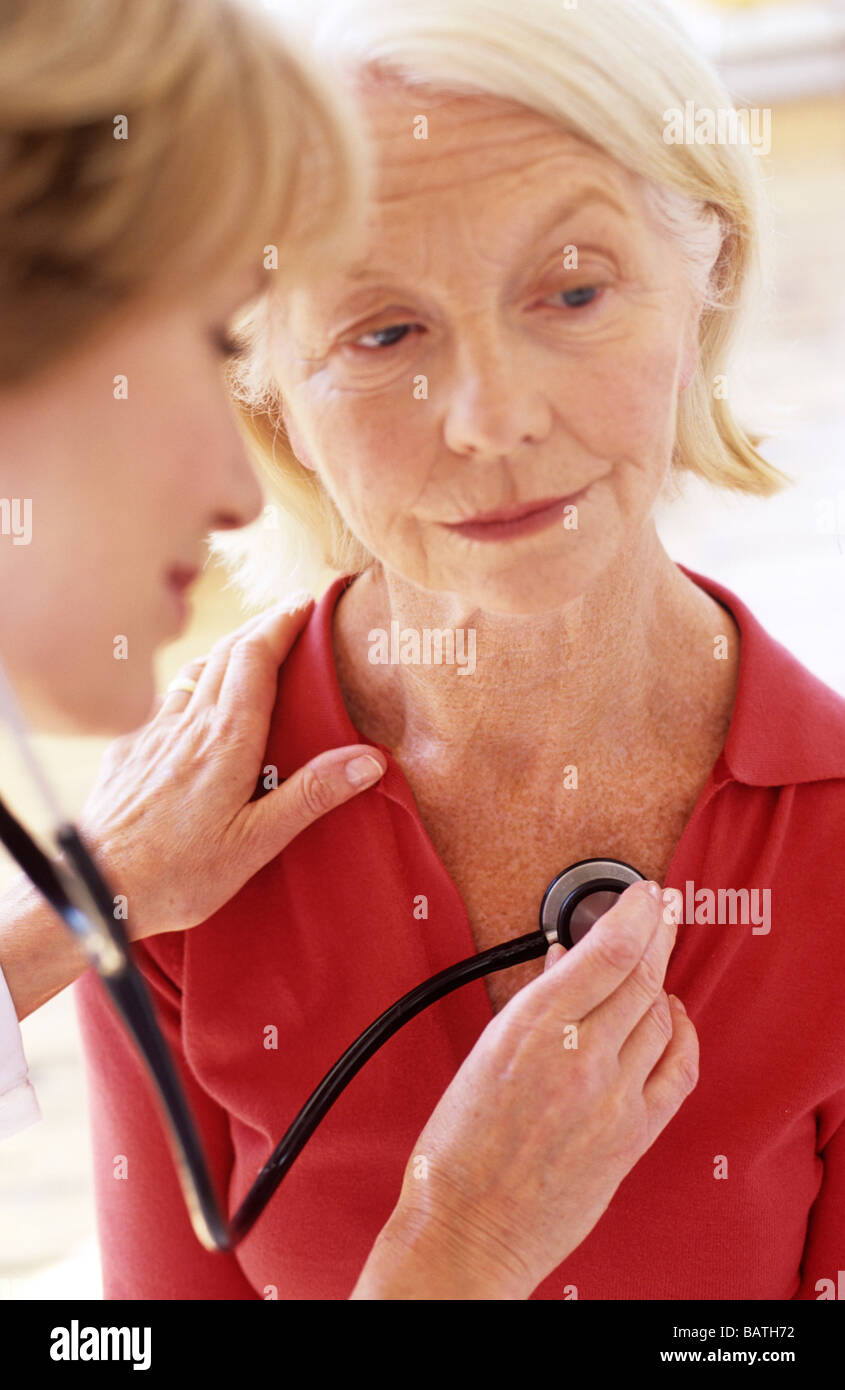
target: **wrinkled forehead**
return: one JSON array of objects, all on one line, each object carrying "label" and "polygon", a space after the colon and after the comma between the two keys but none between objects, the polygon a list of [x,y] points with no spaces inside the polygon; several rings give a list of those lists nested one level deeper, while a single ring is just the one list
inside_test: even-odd
[{"label": "wrinkled forehead", "polygon": [[580,179],[604,186],[622,200],[637,203],[638,181],[605,152],[551,118],[516,101],[480,93],[461,93],[433,87],[407,86],[394,76],[371,74],[360,81],[356,94],[363,113],[373,159],[372,203],[384,205],[453,194],[484,198],[526,196],[546,184],[553,195]]},{"label": "wrinkled forehead", "polygon": [[330,265],[321,264],[316,275],[304,271],[279,304],[285,313],[317,318],[351,308],[380,285],[412,283],[421,294],[443,290],[459,297],[472,294],[474,282],[518,279],[527,266],[554,253],[556,243],[627,243],[653,257],[659,254],[641,180],[601,149],[539,112],[506,98],[405,85],[393,78],[364,81],[356,91],[370,145],[372,179],[360,235],[349,241]]}]

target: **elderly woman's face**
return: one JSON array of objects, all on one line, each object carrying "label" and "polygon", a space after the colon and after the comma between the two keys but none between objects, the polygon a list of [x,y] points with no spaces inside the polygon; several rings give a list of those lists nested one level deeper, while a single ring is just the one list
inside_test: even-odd
[{"label": "elderly woman's face", "polygon": [[[588,590],[619,553],[635,544],[666,474],[674,440],[677,398],[694,371],[697,316],[675,246],[656,229],[635,178],[602,153],[525,108],[486,97],[449,98],[433,106],[392,85],[367,94],[366,106],[376,142],[378,176],[365,242],[345,264],[327,265],[320,281],[283,296],[273,363],[292,443],[301,461],[316,469],[353,532],[386,567],[425,589],[453,592],[475,607],[522,615],[550,609]],[[458,525],[493,510],[553,503],[521,523]],[[428,139],[414,139],[415,117],[428,113]],[[577,512],[564,510],[573,493]]]}]

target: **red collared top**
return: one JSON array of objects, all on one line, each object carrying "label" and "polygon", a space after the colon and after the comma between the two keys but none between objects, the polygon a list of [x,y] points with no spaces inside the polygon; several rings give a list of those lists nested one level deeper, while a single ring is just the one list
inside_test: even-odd
[{"label": "red collared top", "polygon": [[[702,918],[680,926],[665,985],[683,999],[701,1040],[699,1085],[622,1184],[594,1230],[533,1295],[540,1299],[815,1299],[845,1289],[845,702],[768,635],[740,600],[722,586],[685,569],[689,578],[731,611],[742,635],[738,685],[728,736],[674,853],[664,886],[718,900],[718,889],[770,890],[770,911],[750,891],[746,918],[720,925]],[[400,766],[389,757],[383,781],[309,827],[208,922],[190,931],[153,937],[136,948],[205,1141],[218,1188],[233,1211],[301,1105],[346,1046],[393,1001],[425,978],[475,951],[465,906],[429,839]],[[75,987],[88,1064],[105,1297],[136,1299],[343,1299],[349,1295],[377,1234],[396,1203],[407,1158],[442,1092],[493,1015],[484,984],[476,981],[434,1005],[395,1036],[355,1079],[314,1135],[246,1241],[231,1255],[205,1253],[191,1232],[150,1088],[91,971]],[[346,579],[337,579],[321,599],[281,671],[266,760],[283,778],[323,749],[361,742],[342,701],[333,662],[330,620]],[[420,894],[429,902],[425,921],[413,911]]]}]

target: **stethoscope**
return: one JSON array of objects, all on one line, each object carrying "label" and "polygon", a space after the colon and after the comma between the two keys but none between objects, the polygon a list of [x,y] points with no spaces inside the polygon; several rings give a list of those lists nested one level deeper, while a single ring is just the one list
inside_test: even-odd
[{"label": "stethoscope", "polygon": [[125,920],[114,917],[114,895],[91,858],[75,826],[64,818],[30,746],[23,719],[0,664],[0,702],[27,767],[51,812],[55,841],[68,864],[50,859],[0,800],[0,841],[85,949],[151,1076],[160,1102],[183,1195],[196,1236],[207,1250],[232,1250],[246,1236],[325,1115],[358,1071],[401,1027],[433,1003],[463,985],[512,966],[541,957],[556,942],[569,949],[578,943],[621,892],[644,876],[627,863],[610,858],[581,860],[555,876],[542,897],[538,930],[486,950],[441,971],[404,995],[382,1014],[351,1044],[317,1086],[259,1173],[235,1215],[228,1221],[217,1199],[194,1121],[156,1018],[143,977],[131,957]]}]

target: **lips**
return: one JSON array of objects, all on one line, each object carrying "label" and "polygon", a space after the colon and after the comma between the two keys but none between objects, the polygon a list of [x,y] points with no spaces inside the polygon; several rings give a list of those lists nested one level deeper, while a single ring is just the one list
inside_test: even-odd
[{"label": "lips", "polygon": [[470,525],[482,525],[487,523],[519,521],[557,504],[564,505],[571,498],[562,496],[541,499],[514,506],[504,507],[481,513],[458,522],[448,523],[455,526]]},{"label": "lips", "polygon": [[175,616],[175,630],[178,634],[185,628],[190,616],[190,610],[187,592],[200,573],[200,568],[196,566],[174,565],[167,570],[165,578],[165,587],[172,611]]},{"label": "lips", "polygon": [[168,586],[181,593],[187,590],[199,575],[199,569],[195,567],[175,566],[167,571],[167,580]]}]

